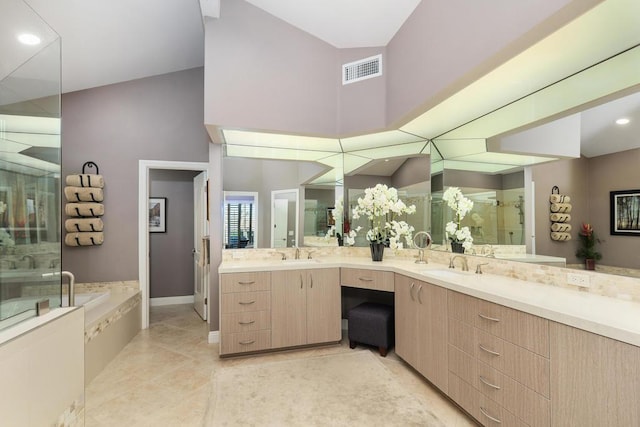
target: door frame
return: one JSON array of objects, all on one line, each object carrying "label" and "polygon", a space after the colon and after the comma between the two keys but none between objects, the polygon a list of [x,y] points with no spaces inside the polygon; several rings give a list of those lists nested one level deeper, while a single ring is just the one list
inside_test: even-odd
[{"label": "door frame", "polygon": [[[272,190],[271,193],[271,200],[270,235],[270,247],[274,249],[274,242],[275,242],[273,229],[275,217],[275,199],[277,194],[294,193],[295,195],[295,232],[294,247],[298,247],[299,237],[299,222],[300,209],[299,205],[300,197],[300,193],[299,189],[295,188],[296,189]],[[289,247],[287,244],[285,247]],[[288,234],[287,239],[288,241]]]},{"label": "door frame", "polygon": [[[149,244],[148,219],[149,177],[150,170],[154,169],[167,170],[189,170],[206,172],[208,179],[211,175],[209,163],[203,162],[190,162],[174,161],[152,160],[139,160],[138,215],[138,270],[139,282],[141,293],[141,328],[146,330],[149,326],[149,297],[150,293],[149,284]],[[210,294],[206,296],[210,299]]]}]

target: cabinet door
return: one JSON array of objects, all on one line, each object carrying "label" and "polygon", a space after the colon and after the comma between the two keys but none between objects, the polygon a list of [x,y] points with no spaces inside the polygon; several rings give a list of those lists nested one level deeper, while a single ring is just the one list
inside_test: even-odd
[{"label": "cabinet door", "polygon": [[307,344],[337,341],[341,341],[341,299],[340,276],[339,270],[337,269],[322,269],[308,270],[307,275],[306,287],[307,293],[306,297],[307,317]]},{"label": "cabinet door", "polygon": [[271,343],[273,348],[301,345],[306,344],[306,310],[306,302],[305,271],[295,270],[287,271],[273,271],[271,277],[271,314],[272,338]]},{"label": "cabinet door", "polygon": [[443,391],[447,393],[448,375],[448,338],[447,291],[443,288],[420,281],[415,296],[417,301],[418,333],[418,363],[416,367],[426,378]]},{"label": "cabinet door", "polygon": [[602,427],[637,426],[640,418],[640,348],[635,346],[561,324],[550,322],[551,388],[552,426],[587,426]]},{"label": "cabinet door", "polygon": [[412,366],[417,368],[417,363],[418,359],[417,352],[417,302],[415,294],[420,282],[414,279],[400,275],[396,275],[395,280],[395,307],[394,311],[395,315],[395,353]]}]

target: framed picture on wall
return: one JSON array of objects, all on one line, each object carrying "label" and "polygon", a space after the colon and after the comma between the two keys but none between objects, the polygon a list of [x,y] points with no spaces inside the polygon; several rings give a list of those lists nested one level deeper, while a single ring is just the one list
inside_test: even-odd
[{"label": "framed picture on wall", "polygon": [[149,217],[149,224],[148,228],[150,233],[162,233],[166,232],[166,208],[167,198],[163,197],[153,197],[149,199],[148,207],[149,211],[148,219]]},{"label": "framed picture on wall", "polygon": [[610,191],[610,235],[629,235],[640,236],[640,189],[636,190]]}]

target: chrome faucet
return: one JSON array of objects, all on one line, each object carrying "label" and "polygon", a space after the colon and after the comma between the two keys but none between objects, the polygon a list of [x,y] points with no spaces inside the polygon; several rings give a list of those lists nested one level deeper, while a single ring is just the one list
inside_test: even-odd
[{"label": "chrome faucet", "polygon": [[483,274],[481,267],[485,265],[487,265],[490,263],[480,263],[478,264],[477,264],[475,272],[477,274]]},{"label": "chrome faucet", "polygon": [[312,259],[312,253],[315,251],[308,251],[307,259]]},{"label": "chrome faucet", "polygon": [[28,266],[27,264],[28,269],[35,269],[35,259],[32,255],[28,254],[26,254],[22,256],[21,261],[29,260],[28,261]]},{"label": "chrome faucet", "polygon": [[60,260],[58,259],[52,259],[49,264],[49,268],[52,269],[56,267],[56,265],[60,264]]},{"label": "chrome faucet", "polygon": [[298,260],[300,259],[300,251],[299,247],[296,247],[295,250],[295,259]]},{"label": "chrome faucet", "polygon": [[455,268],[455,260],[459,258],[462,259],[462,270],[465,271],[469,271],[467,260],[464,256],[460,255],[457,255],[450,258],[449,267],[450,268]]}]

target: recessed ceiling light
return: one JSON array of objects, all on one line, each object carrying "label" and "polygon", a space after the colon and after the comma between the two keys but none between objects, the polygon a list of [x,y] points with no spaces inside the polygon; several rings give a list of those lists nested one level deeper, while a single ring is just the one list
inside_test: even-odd
[{"label": "recessed ceiling light", "polygon": [[17,37],[20,42],[24,44],[29,45],[31,46],[40,44],[41,40],[39,37],[33,34],[28,33],[25,33],[21,34]]},{"label": "recessed ceiling light", "polygon": [[629,123],[630,121],[630,119],[626,118],[621,118],[616,120],[616,124],[621,125],[625,125]]}]

